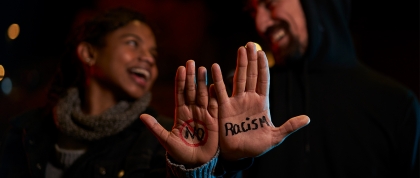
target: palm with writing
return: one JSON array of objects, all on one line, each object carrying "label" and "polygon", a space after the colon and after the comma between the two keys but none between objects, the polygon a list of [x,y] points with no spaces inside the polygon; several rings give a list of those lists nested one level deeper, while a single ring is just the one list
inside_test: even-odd
[{"label": "palm with writing", "polygon": [[214,89],[216,94],[219,107],[219,138],[222,157],[228,160],[236,160],[248,157],[256,157],[261,155],[278,145],[290,134],[309,123],[309,118],[304,115],[292,118],[279,127],[275,127],[271,121],[269,105],[269,86],[270,80],[268,64],[264,51],[257,51],[254,43],[248,42],[246,48],[241,46],[238,50],[237,65],[234,77],[232,97],[228,97],[219,65],[212,65],[212,71],[215,88]]},{"label": "palm with writing", "polygon": [[218,147],[218,137],[217,100],[213,97],[209,97],[206,82],[207,70],[203,67],[198,68],[197,87],[195,83],[195,65],[194,61],[190,60],[186,62],[186,67],[180,66],[177,71],[175,86],[175,116],[174,125],[171,131],[164,129],[151,115],[144,114],[139,117],[155,135],[163,146],[164,146],[168,153],[175,161],[188,167],[195,167],[203,164],[209,161],[216,154]]}]

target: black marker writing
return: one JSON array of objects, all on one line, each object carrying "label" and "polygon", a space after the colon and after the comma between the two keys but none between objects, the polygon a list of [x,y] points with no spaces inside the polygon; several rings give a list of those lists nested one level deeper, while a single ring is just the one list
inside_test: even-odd
[{"label": "black marker writing", "polygon": [[262,116],[262,118],[259,118],[260,123],[261,127],[263,127],[263,123],[266,123],[268,127],[269,125],[269,124],[266,119],[265,116]]},{"label": "black marker writing", "polygon": [[190,135],[192,139],[194,139],[196,135],[198,137],[196,138],[200,141],[202,141],[204,137],[205,133],[203,129],[202,128],[198,128],[198,130],[195,126],[194,129],[194,130],[192,133],[189,128],[191,127],[186,127],[185,136],[183,137],[187,140]]},{"label": "black marker writing", "polygon": [[183,142],[187,145],[193,147],[198,147],[206,144],[208,136],[207,129],[206,125],[201,121],[192,119],[185,121],[182,125],[180,130],[180,137]]},{"label": "black marker writing", "polygon": [[[225,128],[226,136],[228,136],[230,131],[232,136],[239,133],[244,132],[246,132],[252,129],[253,130],[254,130],[258,129],[259,125],[258,126],[257,120],[259,120],[260,126],[260,127],[264,127],[263,123],[266,123],[268,127],[269,125],[269,124],[265,116],[262,116],[262,118],[254,119],[251,120],[251,123],[249,123],[250,118],[248,118],[247,116],[246,121],[242,122],[241,123],[240,125],[236,124],[228,123],[230,122],[225,123]],[[252,123],[253,127],[251,129],[251,125]]]}]

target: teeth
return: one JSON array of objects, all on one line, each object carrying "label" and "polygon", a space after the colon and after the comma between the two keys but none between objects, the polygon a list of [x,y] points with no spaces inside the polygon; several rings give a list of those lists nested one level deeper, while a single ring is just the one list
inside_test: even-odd
[{"label": "teeth", "polygon": [[150,75],[149,71],[141,68],[132,68],[130,71],[134,73],[142,75],[147,79],[149,79]]},{"label": "teeth", "polygon": [[275,41],[280,40],[284,35],[285,37],[285,33],[284,29],[281,29],[278,31],[273,35],[272,36],[272,41]]}]

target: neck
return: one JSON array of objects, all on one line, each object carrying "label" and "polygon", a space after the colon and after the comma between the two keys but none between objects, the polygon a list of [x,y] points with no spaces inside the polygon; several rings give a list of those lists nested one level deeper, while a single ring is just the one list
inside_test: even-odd
[{"label": "neck", "polygon": [[85,89],[81,98],[82,103],[81,108],[84,113],[88,115],[99,115],[108,109],[114,106],[117,102],[117,100],[114,94],[111,90],[107,89],[105,89],[96,82],[92,81],[85,86]]}]

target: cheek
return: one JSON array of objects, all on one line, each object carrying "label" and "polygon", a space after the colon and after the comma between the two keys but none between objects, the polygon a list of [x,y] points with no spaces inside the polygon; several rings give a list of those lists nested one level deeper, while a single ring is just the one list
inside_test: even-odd
[{"label": "cheek", "polygon": [[127,64],[131,62],[134,58],[133,57],[133,53],[126,51],[121,50],[114,53],[113,57],[110,62],[110,68],[115,71],[122,72],[123,72],[127,70]]},{"label": "cheek", "polygon": [[121,62],[129,62],[134,59],[135,59],[134,56],[134,52],[133,52],[130,50],[120,49],[122,50],[119,50],[115,57],[116,58]]},{"label": "cheek", "polygon": [[265,32],[266,28],[263,22],[264,22],[263,17],[263,16],[260,11],[257,11],[256,14],[254,21],[255,21],[255,26],[259,34],[263,34]]},{"label": "cheek", "polygon": [[266,9],[265,5],[261,4],[255,8],[255,15],[254,19],[257,31],[261,34],[265,33],[266,29],[270,26],[273,25],[273,21],[271,18],[271,11],[270,11],[267,9]]}]

